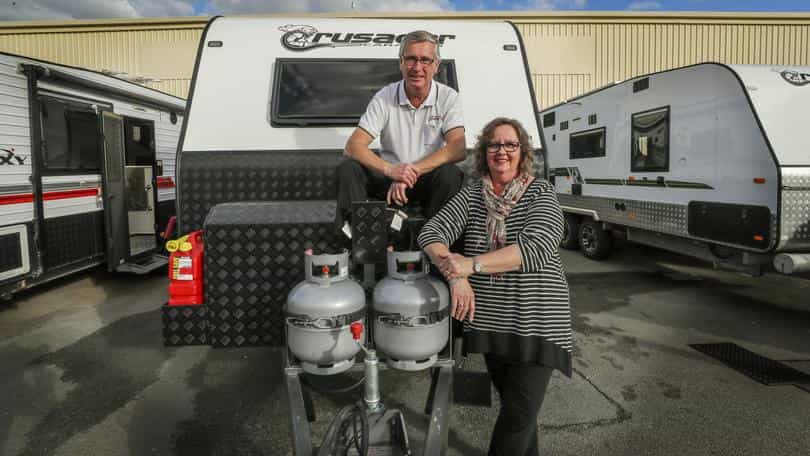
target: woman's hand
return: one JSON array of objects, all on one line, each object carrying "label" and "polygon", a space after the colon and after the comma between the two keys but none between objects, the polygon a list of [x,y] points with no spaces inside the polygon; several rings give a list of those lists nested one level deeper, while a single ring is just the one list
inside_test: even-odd
[{"label": "woman's hand", "polygon": [[455,278],[465,278],[472,274],[473,274],[473,259],[459,254],[447,252],[446,254],[440,254],[437,266],[439,270],[448,281]]},{"label": "woman's hand", "polygon": [[470,284],[466,278],[453,279],[450,284],[451,298],[451,316],[458,320],[463,321],[466,316],[471,323],[474,319],[475,307],[475,300],[474,293]]}]

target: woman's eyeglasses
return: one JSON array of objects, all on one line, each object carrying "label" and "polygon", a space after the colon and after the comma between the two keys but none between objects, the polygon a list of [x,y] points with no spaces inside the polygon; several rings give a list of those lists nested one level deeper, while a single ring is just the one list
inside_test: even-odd
[{"label": "woman's eyeglasses", "polygon": [[427,57],[407,56],[403,56],[403,60],[408,67],[414,67],[418,63],[424,66],[428,66],[432,64],[436,59]]},{"label": "woman's eyeglasses", "polygon": [[512,153],[516,152],[519,148],[521,144],[518,142],[505,142],[503,143],[488,143],[486,147],[488,153],[493,154],[497,153],[502,147],[507,153]]}]

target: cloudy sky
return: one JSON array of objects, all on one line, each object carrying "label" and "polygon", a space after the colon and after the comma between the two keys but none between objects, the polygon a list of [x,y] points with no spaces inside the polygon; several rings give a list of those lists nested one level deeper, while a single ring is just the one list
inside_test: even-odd
[{"label": "cloudy sky", "polygon": [[457,11],[540,10],[556,9],[565,10],[634,10],[663,11],[683,10],[690,11],[799,11],[810,12],[810,0],[0,0],[0,20],[27,20],[156,17],[225,14],[311,12],[347,12],[354,8],[359,11],[425,11],[453,10]]}]

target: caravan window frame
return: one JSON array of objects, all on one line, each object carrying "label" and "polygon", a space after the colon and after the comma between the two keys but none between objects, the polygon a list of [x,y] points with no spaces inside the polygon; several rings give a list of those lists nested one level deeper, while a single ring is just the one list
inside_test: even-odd
[{"label": "caravan window frame", "polygon": [[[671,109],[669,105],[666,105],[634,113],[630,115],[630,146],[629,155],[631,172],[669,172],[670,166],[671,136]],[[652,114],[653,113],[664,112],[666,125],[666,143],[664,164],[659,166],[651,165],[638,166],[634,160],[637,154],[635,152],[636,147],[635,132],[635,119],[640,116]]]},{"label": "caravan window frame", "polygon": [[[279,114],[280,93],[282,80],[281,76],[285,65],[299,63],[341,63],[352,64],[373,63],[377,64],[384,63],[390,63],[395,67],[400,79],[399,68],[399,59],[395,58],[281,58],[274,60],[274,67],[270,106],[270,122],[273,127],[282,128],[325,127],[337,127],[356,126],[365,110],[365,105],[363,111],[355,115],[321,116],[283,115]],[[442,59],[439,64],[447,67],[447,81],[443,83],[458,91],[458,81],[454,59]],[[382,89],[381,85],[377,90]]]},{"label": "caravan window frame", "polygon": [[[607,141],[607,131],[606,127],[600,127],[591,129],[575,132],[569,134],[569,159],[572,160],[596,158],[606,157]],[[601,134],[603,141],[603,145],[601,149],[601,153],[597,153],[596,155],[581,155],[574,150],[573,138],[578,137],[591,136],[595,134]]]},{"label": "caravan window frame", "polygon": [[[40,105],[40,112],[48,110],[43,108],[46,103],[58,103],[62,105],[61,113],[63,117],[62,122],[64,137],[60,139],[64,148],[64,165],[53,165],[49,164],[51,156],[43,152],[41,168],[44,175],[99,174],[103,165],[103,156],[102,135],[98,113],[92,104],[87,104],[48,95],[38,95],[37,100]],[[98,155],[93,167],[83,163],[81,151],[75,150],[76,141],[80,135],[71,130],[71,114],[96,116],[95,128],[97,151]],[[40,132],[44,145],[49,145],[46,127],[45,116],[41,115]],[[54,113],[48,112],[48,118]]]}]

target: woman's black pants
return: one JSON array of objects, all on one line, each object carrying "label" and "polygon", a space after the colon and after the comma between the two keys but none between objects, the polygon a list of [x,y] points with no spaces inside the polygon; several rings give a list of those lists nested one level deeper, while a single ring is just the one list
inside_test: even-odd
[{"label": "woman's black pants", "polygon": [[501,401],[501,408],[490,440],[489,456],[539,456],[537,429],[538,431],[537,419],[552,372],[552,368],[535,364],[519,364],[506,361],[487,354],[485,358],[487,368]]}]

